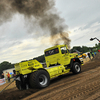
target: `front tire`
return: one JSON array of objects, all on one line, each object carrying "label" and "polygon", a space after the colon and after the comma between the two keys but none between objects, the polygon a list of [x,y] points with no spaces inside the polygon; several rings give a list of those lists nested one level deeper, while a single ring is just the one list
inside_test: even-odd
[{"label": "front tire", "polygon": [[77,74],[81,72],[81,67],[80,63],[76,62],[73,64],[72,71],[74,74]]},{"label": "front tire", "polygon": [[44,70],[39,70],[35,72],[30,75],[29,83],[30,83],[31,88],[44,88],[48,86],[50,82],[50,77],[48,73]]}]

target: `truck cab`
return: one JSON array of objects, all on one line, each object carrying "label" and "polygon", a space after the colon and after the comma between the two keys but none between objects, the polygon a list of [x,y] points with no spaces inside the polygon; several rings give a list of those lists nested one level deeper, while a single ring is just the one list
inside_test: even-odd
[{"label": "truck cab", "polygon": [[64,65],[65,66],[70,64],[72,58],[76,58],[78,55],[79,54],[75,54],[69,53],[69,51],[67,45],[56,45],[56,46],[49,48],[44,51],[46,63],[47,65],[47,67],[49,67],[53,65]]}]

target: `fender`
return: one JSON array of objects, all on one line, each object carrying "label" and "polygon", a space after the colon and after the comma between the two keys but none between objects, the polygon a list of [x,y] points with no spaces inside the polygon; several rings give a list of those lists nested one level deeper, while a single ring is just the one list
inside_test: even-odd
[{"label": "fender", "polygon": [[80,62],[78,63],[83,64],[83,61],[80,61],[79,58],[72,58],[70,62],[70,63],[66,69],[71,69],[73,66],[74,61],[75,62]]}]

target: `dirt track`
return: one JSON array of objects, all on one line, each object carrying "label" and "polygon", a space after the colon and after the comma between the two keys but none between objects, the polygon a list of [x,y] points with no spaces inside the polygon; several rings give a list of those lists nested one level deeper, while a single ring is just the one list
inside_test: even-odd
[{"label": "dirt track", "polygon": [[55,79],[51,80],[51,82],[50,86],[46,88],[41,90],[37,89],[30,89],[28,90],[20,91],[15,87],[12,88],[4,91],[5,92],[0,93],[0,100],[17,100],[21,99],[26,100],[57,100],[100,100],[100,52],[95,58],[90,61],[82,66],[82,73],[75,75],[74,75],[71,73],[67,74],[63,76],[61,76]]}]

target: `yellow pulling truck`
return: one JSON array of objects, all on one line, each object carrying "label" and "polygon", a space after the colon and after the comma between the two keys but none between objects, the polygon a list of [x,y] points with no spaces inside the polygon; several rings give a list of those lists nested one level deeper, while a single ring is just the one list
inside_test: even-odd
[{"label": "yellow pulling truck", "polygon": [[67,47],[67,45],[57,45],[55,46],[54,46],[45,50],[44,52],[46,63],[47,66],[45,68],[42,64],[36,60],[30,60],[21,62],[14,65],[15,66],[16,80],[16,85],[19,90],[31,88],[43,88],[47,87],[50,83],[50,81],[51,79],[56,77],[67,73],[71,71],[72,72],[75,74],[77,74],[81,72],[81,66],[83,63],[84,62],[80,61],[77,54],[73,54],[69,53],[69,51]]}]

